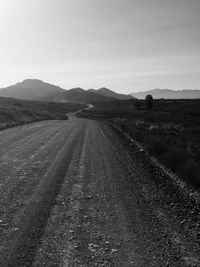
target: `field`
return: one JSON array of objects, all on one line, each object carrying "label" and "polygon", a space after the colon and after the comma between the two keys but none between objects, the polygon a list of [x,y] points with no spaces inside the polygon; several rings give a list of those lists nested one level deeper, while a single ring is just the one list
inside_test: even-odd
[{"label": "field", "polygon": [[136,110],[134,101],[116,101],[104,104],[94,104],[95,108],[93,110],[82,112],[82,116],[93,119],[106,120],[115,124],[132,137],[141,143],[149,153],[159,159],[159,161],[188,183],[196,187],[200,188],[200,106],[200,100],[154,100],[154,105],[153,110],[147,110],[145,106],[145,102],[141,100],[141,108]]},{"label": "field", "polygon": [[81,109],[85,107],[85,105],[80,104],[62,103],[44,102],[28,101],[20,100],[12,98],[6,98],[0,97],[0,130],[10,127],[21,125],[27,123],[44,120],[61,119],[67,119],[67,113],[76,111]]}]

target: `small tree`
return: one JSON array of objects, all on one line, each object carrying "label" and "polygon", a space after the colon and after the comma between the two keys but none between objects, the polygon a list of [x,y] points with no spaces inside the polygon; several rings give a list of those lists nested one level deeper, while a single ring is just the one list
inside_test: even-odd
[{"label": "small tree", "polygon": [[153,96],[151,95],[147,95],[145,98],[146,106],[148,110],[151,110],[153,107]]},{"label": "small tree", "polygon": [[137,100],[137,102],[136,100],[134,104],[135,108],[135,109],[139,110],[141,107],[141,102]]}]

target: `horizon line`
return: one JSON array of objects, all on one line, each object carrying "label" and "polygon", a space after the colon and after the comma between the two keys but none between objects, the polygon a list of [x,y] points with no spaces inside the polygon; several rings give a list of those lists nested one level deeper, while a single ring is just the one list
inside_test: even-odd
[{"label": "horizon line", "polygon": [[1,89],[5,89],[8,87],[13,86],[19,83],[21,83],[28,80],[37,81],[38,81],[55,86],[57,86],[64,90],[71,90],[79,88],[85,90],[85,91],[92,90],[98,90],[103,88],[111,90],[115,92],[116,93],[120,94],[129,95],[135,93],[140,93],[148,91],[157,90],[163,90],[180,91],[188,90],[193,91],[200,91],[200,89],[194,88],[188,88],[180,89],[168,88],[162,87],[164,88],[158,87],[157,87],[149,89],[139,89],[136,91],[131,91],[128,93],[124,93],[119,90],[112,89],[106,86],[102,86],[97,88],[96,86],[94,87],[84,88],[80,86],[71,87],[68,89],[65,88],[61,86],[56,83],[52,83],[38,78],[26,78],[19,82],[17,82],[13,84],[7,86],[1,87],[0,86],[0,91]]}]

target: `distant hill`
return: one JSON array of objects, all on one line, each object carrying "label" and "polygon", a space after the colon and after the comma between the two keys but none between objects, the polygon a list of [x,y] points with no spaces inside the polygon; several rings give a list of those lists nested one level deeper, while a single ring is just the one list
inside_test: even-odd
[{"label": "distant hill", "polygon": [[84,103],[88,104],[94,102],[98,102],[115,100],[113,98],[107,97],[91,91],[87,91],[81,88],[75,88],[68,90],[64,90],[61,92],[57,92],[44,97],[39,99],[44,101],[63,102],[80,103]]},{"label": "distant hill", "polygon": [[98,90],[90,89],[89,91],[97,93],[104,96],[114,98],[120,100],[125,100],[134,99],[134,97],[132,95],[120,94],[113,91],[107,88],[103,87],[104,88],[96,89]]},{"label": "distant hill", "polygon": [[180,90],[160,89],[151,89],[153,90],[149,90],[140,92],[132,93],[131,95],[139,99],[144,99],[146,95],[150,94],[152,95],[154,99],[158,99],[162,98],[167,99],[196,99],[200,98],[200,90],[194,90],[190,89]]},{"label": "distant hill", "polygon": [[66,90],[60,88],[60,87],[47,83],[44,82],[40,80],[34,79],[28,79],[11,86],[10,86],[6,88],[0,89],[0,96],[3,97],[9,97],[26,100],[36,100],[42,98],[44,98],[50,94],[55,93],[60,93]]},{"label": "distant hill", "polygon": [[85,90],[81,88],[75,88],[68,90],[63,89],[58,86],[53,85],[36,79],[27,79],[23,81],[9,87],[0,89],[0,97],[8,97],[26,100],[33,100],[49,102],[77,103],[81,103],[88,104],[93,102],[97,102],[117,100],[123,100],[134,99],[134,97],[130,95],[119,94],[111,90],[106,88],[102,88],[97,90],[92,89],[88,90]]}]

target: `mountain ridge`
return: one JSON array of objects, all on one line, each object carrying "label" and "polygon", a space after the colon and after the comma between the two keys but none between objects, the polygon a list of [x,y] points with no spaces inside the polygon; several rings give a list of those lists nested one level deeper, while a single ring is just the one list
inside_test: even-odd
[{"label": "mountain ridge", "polygon": [[135,92],[131,93],[131,95],[139,99],[144,99],[146,95],[150,94],[152,95],[154,99],[162,99],[160,98],[169,99],[196,99],[200,98],[200,90],[196,89],[184,89],[180,90],[164,89],[157,88],[153,89],[139,92]]},{"label": "mountain ridge", "polygon": [[88,90],[108,97],[112,97],[119,100],[127,100],[134,99],[134,97],[133,96],[129,94],[125,94],[117,93],[113,91],[112,90],[105,87],[100,88],[95,90],[96,89],[90,89]]},{"label": "mountain ridge", "polygon": [[96,90],[93,89],[85,90],[82,88],[78,87],[67,90],[55,85],[48,83],[42,81],[38,79],[27,79],[23,81],[7,87],[0,89],[0,96],[5,97],[10,97],[25,100],[31,100],[51,102],[60,102],[77,103],[81,103],[88,104],[92,102],[107,101],[121,100],[133,98],[132,96],[122,95],[124,94],[119,94],[111,90],[104,87]]},{"label": "mountain ridge", "polygon": [[37,98],[44,97],[49,94],[55,92],[61,92],[65,90],[59,87],[60,86],[53,85],[49,83],[43,82],[42,80],[34,79],[27,79],[25,80],[17,83],[8,87],[0,89],[0,96],[5,97],[9,97],[26,100],[37,100]]}]

